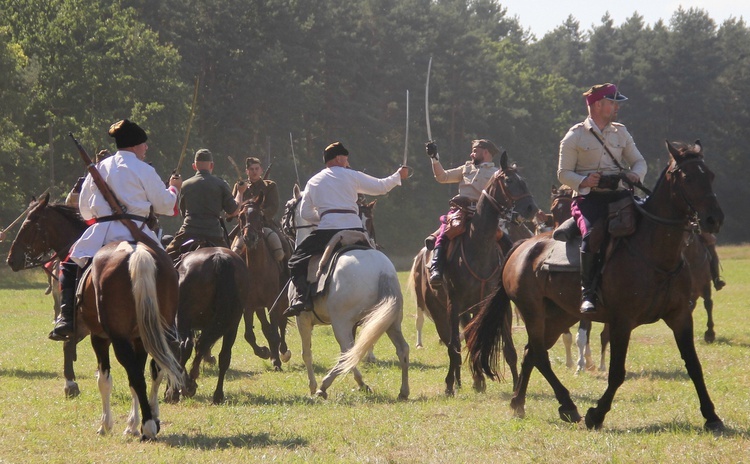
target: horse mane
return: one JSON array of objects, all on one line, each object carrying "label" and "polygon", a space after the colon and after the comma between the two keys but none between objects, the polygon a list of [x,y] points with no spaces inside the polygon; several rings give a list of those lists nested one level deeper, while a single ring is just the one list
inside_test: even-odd
[{"label": "horse mane", "polygon": [[[676,148],[685,159],[702,157],[701,147],[696,143],[687,143],[676,141],[671,143],[675,149]],[[666,173],[676,164],[676,160],[671,160],[663,169],[652,191],[654,192],[658,191],[666,176]],[[649,196],[644,205],[649,203],[652,196]]]},{"label": "horse mane", "polygon": [[85,221],[77,208],[73,207],[64,204],[58,203],[53,204],[48,204],[47,207],[58,213],[64,217],[68,221],[74,225],[84,228],[88,227],[87,226]]}]

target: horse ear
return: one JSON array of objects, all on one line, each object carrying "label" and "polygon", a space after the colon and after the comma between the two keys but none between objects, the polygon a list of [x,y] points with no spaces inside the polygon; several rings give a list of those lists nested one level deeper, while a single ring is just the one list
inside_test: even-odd
[{"label": "horse ear", "polygon": [[695,143],[694,141],[695,150],[698,154],[702,154],[703,150],[702,145],[699,139],[696,139]]},{"label": "horse ear", "polygon": [[368,208],[374,208],[376,203],[377,203],[377,200],[374,200],[368,204],[367,205]]},{"label": "horse ear", "polygon": [[558,192],[558,190],[554,184],[553,184],[551,188],[551,195],[556,195]]},{"label": "horse ear", "polygon": [[666,144],[667,147],[670,154],[671,158],[676,160],[676,158],[680,156],[680,154],[679,150],[674,147],[668,140],[665,140]]},{"label": "horse ear", "polygon": [[507,151],[503,151],[500,158],[500,165],[503,171],[505,171],[506,170],[508,166],[508,162]]}]

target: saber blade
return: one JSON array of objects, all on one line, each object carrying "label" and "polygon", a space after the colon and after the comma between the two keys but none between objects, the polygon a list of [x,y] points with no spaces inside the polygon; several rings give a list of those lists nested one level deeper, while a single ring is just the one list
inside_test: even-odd
[{"label": "saber blade", "polygon": [[409,91],[407,88],[406,93],[406,117],[405,140],[405,144],[403,158],[403,166],[407,165],[408,150],[409,140]]},{"label": "saber blade", "polygon": [[431,131],[429,111],[429,88],[431,69],[432,59],[432,55],[429,60],[427,74],[425,89],[425,108],[426,124],[428,140],[431,141],[433,140]]}]

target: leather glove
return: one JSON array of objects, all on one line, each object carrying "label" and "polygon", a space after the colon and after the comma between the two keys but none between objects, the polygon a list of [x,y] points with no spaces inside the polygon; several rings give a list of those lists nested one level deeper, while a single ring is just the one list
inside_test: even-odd
[{"label": "leather glove", "polygon": [[425,144],[426,150],[427,155],[433,159],[435,160],[439,160],[439,157],[437,145],[434,142],[430,141]]}]

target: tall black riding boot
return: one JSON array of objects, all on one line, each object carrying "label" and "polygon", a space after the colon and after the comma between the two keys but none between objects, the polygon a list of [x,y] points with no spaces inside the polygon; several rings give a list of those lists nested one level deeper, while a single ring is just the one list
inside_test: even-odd
[{"label": "tall black riding boot", "polygon": [[75,299],[77,280],[80,268],[74,261],[68,260],[60,264],[60,279],[61,299],[60,314],[53,329],[48,336],[51,340],[60,341],[66,341],[75,334],[75,328],[74,324],[75,316]]},{"label": "tall black riding boot", "polygon": [[312,302],[310,296],[310,286],[307,281],[306,277],[301,277],[297,276],[292,278],[292,282],[295,292],[290,302],[290,306],[284,311],[283,316],[286,317],[298,316],[303,311],[309,311],[313,309]]},{"label": "tall black riding boot", "polygon": [[711,245],[707,244],[706,247],[709,253],[710,257],[709,263],[711,275],[715,290],[718,291],[722,289],[726,285],[724,281],[720,278],[720,270],[719,259],[718,255],[716,251],[715,245]]},{"label": "tall black riding boot", "polygon": [[581,270],[581,275],[582,297],[581,301],[580,312],[584,314],[596,312],[596,303],[597,301],[596,288],[598,268],[597,263],[598,258],[597,253],[587,252],[580,252]]},{"label": "tall black riding boot", "polygon": [[441,244],[434,248],[431,262],[429,268],[430,273],[429,282],[432,287],[438,287],[443,285],[443,271],[445,263],[445,246]]}]

